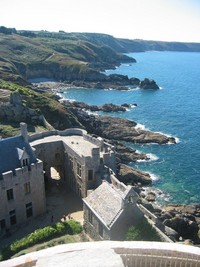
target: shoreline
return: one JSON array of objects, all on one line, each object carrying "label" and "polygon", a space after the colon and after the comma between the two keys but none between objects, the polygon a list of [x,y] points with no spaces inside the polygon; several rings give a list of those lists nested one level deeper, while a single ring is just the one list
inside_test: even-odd
[{"label": "shoreline", "polygon": [[[68,83],[63,83],[52,81],[54,82],[48,82],[44,81],[46,82],[41,82],[37,83],[37,87],[40,88],[41,88],[41,86],[46,89],[51,91],[52,93],[58,95],[60,98],[59,91],[64,89],[67,90],[67,85],[69,89],[70,88],[71,88]],[[153,157],[151,157],[151,154],[147,153],[144,154],[144,153],[137,151],[135,151],[134,160],[133,158],[125,161],[122,160],[121,163],[125,164],[129,164],[127,163],[136,161],[141,162],[149,162],[153,161],[158,160],[158,159],[157,155],[153,155]],[[136,123],[132,121],[133,125],[134,124],[137,124],[133,127],[135,128],[137,132],[142,131],[142,133],[146,131],[147,132],[151,132],[147,129],[145,129],[145,126],[140,124],[141,123]],[[156,176],[155,174],[148,172],[149,176],[151,177],[151,181],[152,183],[158,180],[159,179],[157,179],[152,178]],[[100,118],[100,122],[103,116],[101,115],[97,115],[97,118]],[[78,101],[72,101],[66,100],[66,102],[78,103],[76,102]],[[86,107],[84,106],[79,106],[78,109],[83,109]],[[161,133],[157,133],[165,136],[169,136],[171,139],[171,136]],[[96,113],[95,115],[92,111],[88,116],[91,114],[96,117]],[[127,150],[131,148],[130,147],[126,145],[125,146]],[[110,138],[107,136],[103,137],[105,138],[109,138],[107,139],[112,140],[112,138]],[[147,145],[150,143],[146,142],[145,141],[145,145]],[[118,138],[117,137],[118,140],[123,141],[122,139]],[[166,142],[166,144],[169,144],[171,142]],[[76,105],[75,107],[71,106],[76,109],[77,109]],[[64,102],[65,102],[63,98],[62,100]],[[88,105],[84,103],[82,103],[85,105]],[[130,122],[131,122],[131,121],[127,120]],[[134,125],[130,126],[132,127]],[[113,142],[115,140],[114,138]],[[153,143],[151,142],[150,142],[151,144]],[[123,152],[118,152],[121,153]],[[129,152],[132,153],[134,152]]]},{"label": "shoreline", "polygon": [[[163,192],[159,189],[154,189],[152,185],[154,183],[152,177],[151,178],[151,186],[145,185],[141,185],[137,187],[140,193],[141,200],[148,209],[152,212],[159,216],[163,223],[171,224],[175,219],[178,215],[179,220],[177,220],[177,223],[181,221],[187,222],[186,229],[191,223],[187,216],[190,218],[195,218],[193,222],[195,230],[198,224],[200,228],[200,204],[199,209],[197,204],[186,205],[175,204],[168,202],[169,203],[164,203],[160,206],[156,199],[168,197],[167,193]],[[53,94],[57,94],[57,90],[62,88],[66,88],[66,83],[57,83],[53,82],[49,89],[49,83],[44,83],[48,87],[47,90],[50,90]],[[106,121],[104,116],[96,116],[96,122],[101,121],[101,123],[105,124],[104,130],[107,129],[107,122],[110,125],[115,125],[115,128],[119,128],[118,127],[115,122],[112,122],[112,117],[110,122],[108,116]],[[108,136],[105,136],[105,131],[103,137],[100,130],[100,133],[98,131],[93,133],[107,139],[112,140],[116,142],[115,138],[113,139],[113,132],[111,127],[112,138],[109,138],[109,129],[108,132]],[[185,210],[181,207],[191,208],[189,212],[186,217],[185,213],[180,213],[180,206],[182,210]],[[129,121],[124,119],[125,126],[122,126],[124,130],[127,123],[133,126],[134,122]],[[164,209],[169,206],[174,208],[169,212]],[[118,135],[117,139],[127,142],[130,142],[130,140],[123,140]],[[191,239],[197,240],[196,233],[194,238],[190,237],[188,238]],[[76,109],[76,115],[81,110],[77,110],[77,108],[73,108]],[[84,113],[88,120],[89,115]],[[144,195],[144,192],[149,190],[149,192]],[[148,173],[149,177],[154,174]],[[148,145],[148,141],[144,143]],[[143,134],[145,132],[143,129],[142,132]],[[148,161],[147,158],[143,159]],[[81,112],[81,116],[84,114]],[[118,118],[120,122],[122,120]],[[168,142],[164,143],[168,145]],[[147,157],[148,152],[145,156]],[[85,117],[83,117],[83,122]],[[102,122],[102,117],[104,119]],[[145,131],[148,133],[150,131]],[[167,221],[165,223],[166,217]],[[194,242],[199,242],[198,240]],[[91,116],[94,117],[94,115]],[[194,223],[195,219],[195,225]],[[134,125],[135,126],[138,124]],[[126,164],[129,162],[125,163]],[[198,214],[199,211],[199,216]]]}]

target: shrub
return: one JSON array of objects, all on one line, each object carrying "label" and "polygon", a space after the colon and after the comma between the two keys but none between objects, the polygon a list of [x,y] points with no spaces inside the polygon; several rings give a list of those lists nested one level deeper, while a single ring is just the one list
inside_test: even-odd
[{"label": "shrub", "polygon": [[70,226],[72,233],[70,234],[77,234],[81,233],[83,229],[80,223],[74,220],[69,220],[68,223],[69,227]]},{"label": "shrub", "polygon": [[59,222],[51,226],[49,226],[39,229],[35,230],[34,232],[19,240],[15,241],[11,244],[3,249],[2,249],[0,257],[0,260],[5,260],[9,258],[13,255],[17,253],[22,250],[32,246],[49,240],[55,237],[57,237],[66,234],[72,235],[81,233],[83,229],[80,223],[76,221],[72,220],[71,220],[63,223],[64,222]]},{"label": "shrub", "polygon": [[130,227],[128,230],[126,237],[126,240],[131,241],[131,240],[138,241],[161,241],[161,239],[156,231],[148,221],[144,218],[142,221],[135,225]]}]

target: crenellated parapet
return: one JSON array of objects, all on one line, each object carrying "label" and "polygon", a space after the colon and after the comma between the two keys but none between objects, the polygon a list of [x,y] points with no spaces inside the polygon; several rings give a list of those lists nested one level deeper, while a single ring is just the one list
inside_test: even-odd
[{"label": "crenellated parapet", "polygon": [[21,183],[25,180],[27,180],[34,176],[35,173],[38,173],[38,171],[43,171],[43,165],[42,161],[39,160],[35,163],[33,163],[28,166],[24,166],[21,168],[17,168],[13,171],[9,171],[2,173],[0,181],[0,187],[1,189],[10,188]]}]

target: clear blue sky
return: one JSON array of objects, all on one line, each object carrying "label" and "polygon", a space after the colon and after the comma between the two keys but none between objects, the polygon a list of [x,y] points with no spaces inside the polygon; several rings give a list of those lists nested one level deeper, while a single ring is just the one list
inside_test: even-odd
[{"label": "clear blue sky", "polygon": [[19,30],[21,29],[30,30],[41,30],[56,31],[63,30],[67,32],[94,32],[110,34],[116,37],[135,39],[157,40],[170,41],[179,41],[200,42],[200,0],[1,0],[1,5],[0,26],[13,27]]}]

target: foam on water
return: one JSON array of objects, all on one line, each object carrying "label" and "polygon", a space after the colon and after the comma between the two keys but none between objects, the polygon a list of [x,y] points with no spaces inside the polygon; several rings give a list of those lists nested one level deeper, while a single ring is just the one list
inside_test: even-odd
[{"label": "foam on water", "polygon": [[145,127],[145,125],[138,123],[137,124],[135,127],[135,129],[146,130],[147,130]]},{"label": "foam on water", "polygon": [[[156,161],[160,158],[159,157],[153,154],[149,153],[145,154],[147,155],[148,159],[140,159],[136,161],[138,162],[147,162]],[[138,153],[142,153],[140,152],[138,151]]]},{"label": "foam on water", "polygon": [[153,182],[154,181],[157,181],[161,178],[159,176],[153,173],[149,172],[150,176]]}]

